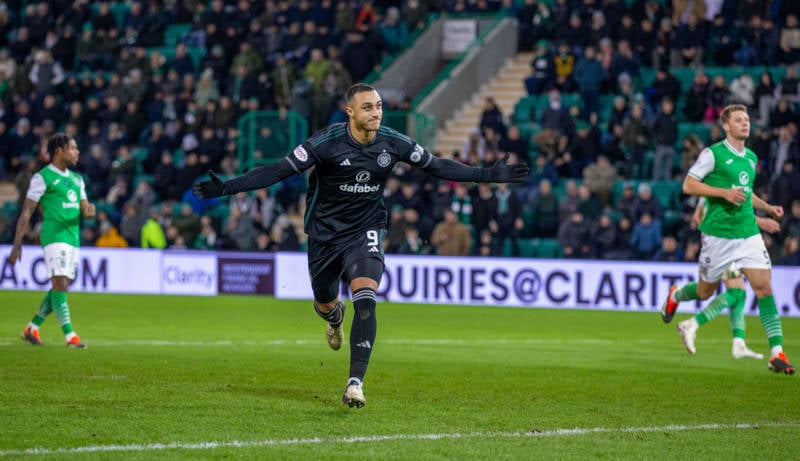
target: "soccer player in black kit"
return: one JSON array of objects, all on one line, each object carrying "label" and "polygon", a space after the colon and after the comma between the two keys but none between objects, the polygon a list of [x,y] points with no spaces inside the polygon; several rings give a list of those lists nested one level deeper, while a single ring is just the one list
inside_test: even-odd
[{"label": "soccer player in black kit", "polygon": [[387,211],[383,198],[383,190],[395,164],[401,161],[442,179],[475,182],[526,182],[529,170],[526,164],[509,164],[504,160],[490,167],[472,167],[434,156],[410,138],[388,127],[382,127],[382,101],[377,91],[369,85],[358,83],[350,87],[346,95],[348,122],[333,124],[315,133],[279,162],[257,168],[241,176],[223,181],[210,171],[211,180],[195,183],[194,194],[202,199],[268,187],[290,176],[315,167],[310,173],[304,231],[308,234],[308,265],[314,297],[314,307],[318,315],[327,322],[326,333],[327,342],[332,349],[338,350],[344,341],[343,324],[345,305],[338,297],[340,279],[349,283],[355,312],[350,332],[350,371],[342,402],[351,407],[362,407],[366,401],[361,387],[376,337],[376,294],[384,269],[382,242],[387,233]]}]

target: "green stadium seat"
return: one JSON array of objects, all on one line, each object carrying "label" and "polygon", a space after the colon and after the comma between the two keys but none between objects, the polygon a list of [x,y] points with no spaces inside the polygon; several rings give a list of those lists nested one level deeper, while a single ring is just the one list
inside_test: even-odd
[{"label": "green stadium seat", "polygon": [[165,38],[164,45],[167,47],[173,47],[177,45],[181,40],[185,34],[191,32],[192,28],[191,24],[172,24],[167,27],[165,34]]},{"label": "green stadium seat", "polygon": [[680,183],[673,181],[657,181],[651,183],[651,188],[654,196],[659,202],[663,210],[677,209],[680,205],[680,193],[682,185]]},{"label": "green stadium seat", "polygon": [[537,250],[537,257],[542,258],[560,258],[563,254],[561,246],[557,239],[540,239],[539,244]]},{"label": "green stadium seat", "polygon": [[673,233],[681,222],[683,218],[681,212],[677,210],[667,210],[663,212],[662,227],[662,232],[664,235]]},{"label": "green stadium seat", "polygon": [[532,258],[536,257],[537,250],[539,245],[539,239],[532,238],[528,239],[523,239],[518,239],[518,243],[520,251],[520,256],[527,258]]},{"label": "green stadium seat", "polygon": [[514,123],[520,125],[534,121],[531,116],[531,110],[536,104],[536,96],[527,96],[520,99],[515,105],[513,119]]},{"label": "green stadium seat", "polygon": [[709,139],[713,124],[711,123],[700,122],[696,123],[688,122],[679,122],[678,127],[678,145],[675,147],[680,150],[682,145],[682,141],[688,134],[694,134],[698,136],[703,143],[706,143]]}]

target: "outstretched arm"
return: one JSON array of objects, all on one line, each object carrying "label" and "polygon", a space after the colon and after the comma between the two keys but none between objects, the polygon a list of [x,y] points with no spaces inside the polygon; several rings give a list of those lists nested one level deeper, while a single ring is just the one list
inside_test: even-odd
[{"label": "outstretched arm", "polygon": [[478,167],[468,166],[452,160],[436,157],[432,157],[430,162],[422,168],[422,170],[438,178],[464,182],[480,182],[478,183],[497,182],[522,183],[527,181],[529,171],[529,167],[523,163],[507,164],[508,154],[504,159],[489,167]]},{"label": "outstretched arm", "polygon": [[203,199],[217,197],[223,195],[231,195],[239,192],[259,189],[268,187],[294,174],[301,173],[285,158],[277,163],[256,168],[245,174],[223,182],[213,171],[209,171],[210,181],[204,181],[197,183],[193,186],[193,192],[199,199]]}]

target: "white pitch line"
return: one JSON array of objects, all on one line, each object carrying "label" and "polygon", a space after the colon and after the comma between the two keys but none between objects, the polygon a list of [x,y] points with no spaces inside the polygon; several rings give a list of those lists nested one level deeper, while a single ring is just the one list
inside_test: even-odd
[{"label": "white pitch line", "polygon": [[542,438],[617,433],[645,433],[691,431],[742,430],[765,428],[789,428],[800,427],[800,421],[792,422],[743,423],[733,424],[668,425],[664,426],[609,428],[605,427],[538,430],[522,432],[485,432],[430,434],[403,434],[343,437],[276,439],[245,441],[235,441],[182,442],[118,445],[98,445],[68,448],[45,448],[41,447],[11,450],[0,450],[0,457],[31,455],[43,455],[112,452],[141,452],[171,450],[209,450],[223,448],[250,448],[257,447],[331,444],[374,443],[396,441],[465,439],[518,438]]},{"label": "white pitch line", "polygon": [[[379,339],[380,344],[420,346],[482,346],[505,345],[559,345],[566,344],[589,345],[640,344],[651,344],[655,341],[651,338],[634,340],[617,340],[605,338],[588,338],[571,340],[557,339],[473,339],[467,340],[445,339],[388,339]],[[282,346],[315,345],[325,343],[321,339],[251,340],[221,340],[209,341],[187,340],[116,340],[90,339],[85,342],[91,346],[109,347],[130,346],[177,347],[264,346]],[[23,344],[18,338],[0,338],[0,347],[14,346]],[[716,338],[702,339],[703,344],[730,343],[729,339]]]}]

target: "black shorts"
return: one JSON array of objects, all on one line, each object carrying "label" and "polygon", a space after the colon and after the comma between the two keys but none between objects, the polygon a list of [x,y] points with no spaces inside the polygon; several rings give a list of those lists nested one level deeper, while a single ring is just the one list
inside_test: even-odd
[{"label": "black shorts", "polygon": [[382,242],[388,232],[384,229],[375,229],[364,232],[342,243],[331,244],[308,238],[308,265],[314,297],[318,302],[328,302],[336,298],[339,293],[339,283],[341,279],[348,283],[357,277],[365,277],[373,279],[379,284],[384,270],[384,256]]}]

